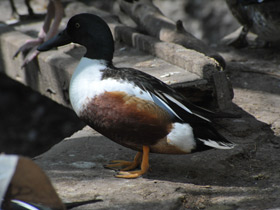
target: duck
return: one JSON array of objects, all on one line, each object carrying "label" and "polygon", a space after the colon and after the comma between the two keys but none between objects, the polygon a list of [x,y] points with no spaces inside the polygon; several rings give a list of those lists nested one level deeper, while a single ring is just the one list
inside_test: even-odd
[{"label": "duck", "polygon": [[236,145],[224,137],[214,128],[211,118],[215,118],[216,113],[190,103],[184,96],[162,81],[148,74],[136,69],[115,67],[112,61],[114,50],[114,42],[112,34],[106,22],[98,16],[90,13],[81,13],[70,18],[65,29],[38,47],[38,51],[47,51],[53,48],[72,43],[80,44],[86,48],[86,52],[77,66],[71,78],[69,90],[69,95],[71,104],[78,117],[96,131],[113,141],[123,146],[137,151],[133,161],[117,160],[111,162],[104,167],[117,170],[115,177],[122,178],[136,178],[148,172],[149,168],[149,153],[172,154],[188,154],[213,148],[220,149],[232,149]]},{"label": "duck", "polygon": [[232,41],[233,42],[229,44],[238,48],[242,48],[248,46],[248,43],[246,38],[249,31],[257,35],[259,40],[263,42],[263,46],[273,43],[278,43],[280,40],[280,2],[276,0],[226,0],[227,5],[232,13],[242,26],[242,29],[237,39]]}]

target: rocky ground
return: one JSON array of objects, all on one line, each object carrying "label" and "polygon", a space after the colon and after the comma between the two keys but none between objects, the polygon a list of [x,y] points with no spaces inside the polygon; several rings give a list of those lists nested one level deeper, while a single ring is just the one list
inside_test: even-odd
[{"label": "rocky ground", "polygon": [[[227,71],[234,89],[233,110],[241,114],[242,118],[219,121],[220,130],[225,136],[238,144],[236,149],[229,151],[209,151],[204,153],[187,156],[175,156],[151,155],[152,171],[142,178],[135,180],[121,180],[113,178],[114,172],[103,168],[108,159],[129,159],[134,153],[107,140],[86,128],[83,133],[79,132],[72,137],[55,146],[52,150],[37,158],[37,162],[47,171],[62,198],[67,200],[91,197],[95,196],[104,200],[81,209],[185,209],[280,209],[280,176],[280,158],[279,154],[280,144],[280,112],[279,108],[280,96],[279,50],[274,48],[266,49],[247,48],[239,50],[225,46],[219,46],[217,49],[225,59],[227,63]],[[65,137],[82,128],[83,124],[76,118],[72,111],[58,105],[22,86],[0,75],[0,107],[1,117],[0,121],[1,151],[22,154],[32,157],[40,154]],[[172,4],[174,9],[168,9],[169,1],[156,2],[168,16],[175,19],[180,18],[184,19],[184,24],[188,25],[198,37],[215,46],[223,36],[233,31],[238,25],[230,14],[223,0],[207,1],[188,1],[182,7],[182,1],[176,1]],[[84,169],[79,168],[80,160],[96,164]],[[6,9],[1,14],[1,20],[9,19],[10,12]],[[7,1],[1,1],[0,8],[7,8]],[[103,141],[106,141],[106,147],[102,147]],[[79,143],[75,142],[74,138],[79,138]],[[69,190],[69,181],[73,187]],[[93,155],[89,158],[87,151]],[[198,15],[200,10],[203,15]],[[211,21],[207,25],[206,20]],[[50,139],[54,140],[51,144]]]}]

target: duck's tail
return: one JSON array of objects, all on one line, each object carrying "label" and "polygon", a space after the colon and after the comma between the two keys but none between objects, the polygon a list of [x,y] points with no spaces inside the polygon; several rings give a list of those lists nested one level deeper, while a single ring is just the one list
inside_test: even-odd
[{"label": "duck's tail", "polygon": [[195,126],[193,127],[193,131],[197,144],[197,150],[204,150],[212,148],[221,149],[231,149],[235,147],[237,145],[236,144],[228,140],[216,131],[216,129],[209,124],[205,125]]}]

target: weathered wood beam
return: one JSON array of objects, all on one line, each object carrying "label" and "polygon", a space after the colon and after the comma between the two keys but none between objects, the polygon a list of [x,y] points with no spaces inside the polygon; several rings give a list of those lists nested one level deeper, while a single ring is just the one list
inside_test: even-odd
[{"label": "weathered wood beam", "polygon": [[216,51],[212,49],[203,42],[195,37],[190,33],[183,27],[182,21],[178,20],[176,23],[164,16],[162,12],[153,4],[151,0],[136,0],[138,1],[130,0],[120,0],[120,8],[134,20],[141,29],[146,32],[151,36],[158,38],[159,40],[174,43],[185,47],[188,49],[192,49],[199,52],[204,54],[209,57],[213,58],[218,61],[221,66],[225,68],[225,62],[221,55],[219,55]]}]

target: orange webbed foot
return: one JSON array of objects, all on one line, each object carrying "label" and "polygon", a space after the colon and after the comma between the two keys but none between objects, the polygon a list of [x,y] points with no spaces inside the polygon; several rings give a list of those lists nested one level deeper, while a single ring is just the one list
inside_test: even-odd
[{"label": "orange webbed foot", "polygon": [[111,161],[111,163],[104,166],[105,168],[109,168],[109,169],[125,171],[132,170],[136,168],[141,164],[142,152],[138,152],[134,158],[134,160],[132,161],[116,160]]},{"label": "orange webbed foot", "polygon": [[[142,152],[140,156],[138,152],[134,159],[139,159],[141,163],[141,168],[140,170],[130,171],[126,171],[129,170],[134,169],[129,166],[126,168],[125,169],[127,170],[122,170],[118,172],[115,176],[115,177],[120,178],[125,178],[129,179],[133,178],[137,178],[142,175],[146,173],[148,173],[147,172],[149,168],[149,154],[150,148],[147,146],[143,146],[143,155]],[[142,163],[141,160],[141,156],[142,158]],[[140,164],[139,162],[138,166]]]}]

